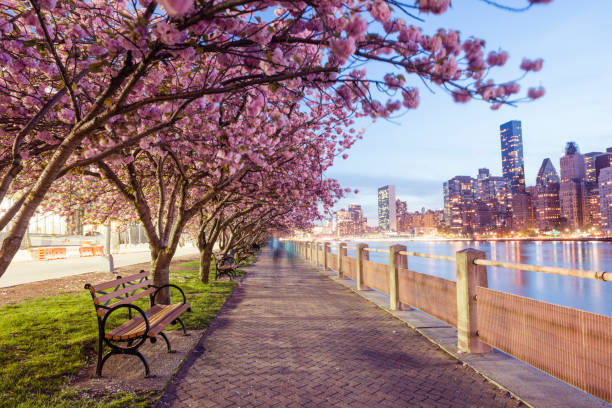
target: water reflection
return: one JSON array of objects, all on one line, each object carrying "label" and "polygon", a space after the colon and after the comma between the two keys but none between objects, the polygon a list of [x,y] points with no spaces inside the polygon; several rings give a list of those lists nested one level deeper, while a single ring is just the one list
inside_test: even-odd
[{"label": "water reflection", "polygon": [[[612,272],[612,242],[533,241],[478,242],[474,241],[403,241],[398,242],[407,246],[408,251],[430,253],[441,255],[454,255],[456,251],[469,247],[476,248],[485,252],[488,259],[529,264],[557,266],[589,270],[606,270]],[[488,268],[488,280],[490,288],[557,304],[612,316],[612,282],[607,282],[524,271],[511,270],[499,268]],[[455,264],[449,261],[410,257],[408,263],[410,269],[455,281]],[[388,254],[371,252],[370,260],[388,265]],[[387,248],[397,241],[365,242],[374,248]],[[348,249],[348,256],[355,257],[355,250]],[[337,253],[336,245],[332,245],[332,252]]]}]

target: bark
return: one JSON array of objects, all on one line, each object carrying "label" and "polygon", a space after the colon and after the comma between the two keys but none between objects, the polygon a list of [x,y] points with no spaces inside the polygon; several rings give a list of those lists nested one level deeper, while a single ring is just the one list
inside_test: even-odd
[{"label": "bark", "polygon": [[[156,248],[152,248],[151,255],[152,255],[151,266],[151,270],[153,285],[160,287],[169,283],[170,264],[172,257],[167,248],[162,249]],[[155,299],[155,304],[170,304],[170,292],[168,288],[164,288],[158,293]]]},{"label": "bark", "polygon": [[203,248],[200,248],[200,257],[199,276],[200,280],[204,283],[209,283],[209,277],[210,269],[212,258],[214,244],[214,240],[206,244]]}]

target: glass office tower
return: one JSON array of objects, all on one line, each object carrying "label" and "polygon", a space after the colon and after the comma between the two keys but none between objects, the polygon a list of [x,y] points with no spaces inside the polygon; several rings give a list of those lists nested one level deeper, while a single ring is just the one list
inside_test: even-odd
[{"label": "glass office tower", "polygon": [[502,167],[503,177],[509,181],[512,193],[521,192],[525,190],[524,160],[523,155],[522,128],[521,121],[513,120],[500,125],[501,150],[502,156]]}]

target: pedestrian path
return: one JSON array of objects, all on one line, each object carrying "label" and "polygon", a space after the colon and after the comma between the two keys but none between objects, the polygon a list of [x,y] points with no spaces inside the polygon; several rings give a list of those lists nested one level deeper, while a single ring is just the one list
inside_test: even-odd
[{"label": "pedestrian path", "polygon": [[519,403],[447,354],[395,318],[314,270],[301,259],[284,256],[277,259],[266,249],[208,330],[206,336],[175,378],[158,406],[163,407],[415,407],[516,407]]}]

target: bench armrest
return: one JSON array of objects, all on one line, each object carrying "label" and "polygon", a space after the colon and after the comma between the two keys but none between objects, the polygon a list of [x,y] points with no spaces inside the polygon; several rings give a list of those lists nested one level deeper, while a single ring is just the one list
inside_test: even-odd
[{"label": "bench armrest", "polygon": [[113,307],[104,307],[109,310],[104,316],[102,320],[102,329],[103,333],[106,333],[105,325],[108,318],[112,313],[122,308],[134,309],[141,315],[144,320],[146,327],[145,333],[148,333],[150,328],[150,324],[147,316],[145,312],[139,307],[135,305],[131,304],[123,304]]},{"label": "bench armrest", "polygon": [[184,292],[179,286],[172,284],[164,284],[166,285],[159,286],[149,285],[149,286],[157,289],[154,292],[151,296],[151,306],[155,305],[155,299],[158,292],[162,289],[168,287],[173,287],[179,290],[182,296],[184,305],[186,302],[186,296]]}]

